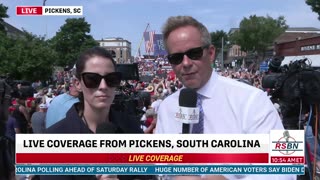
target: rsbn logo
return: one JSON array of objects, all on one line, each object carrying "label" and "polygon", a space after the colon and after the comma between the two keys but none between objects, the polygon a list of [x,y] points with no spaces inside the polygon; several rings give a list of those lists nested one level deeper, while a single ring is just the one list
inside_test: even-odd
[{"label": "rsbn logo", "polygon": [[301,141],[296,141],[295,138],[291,137],[288,130],[285,130],[283,133],[283,137],[282,137],[277,141],[272,141],[272,143],[275,143],[274,149],[271,150],[273,151],[277,151],[284,155],[292,155],[294,152],[299,151],[303,151],[303,148],[299,149],[299,146],[300,144],[303,145],[303,142]]}]

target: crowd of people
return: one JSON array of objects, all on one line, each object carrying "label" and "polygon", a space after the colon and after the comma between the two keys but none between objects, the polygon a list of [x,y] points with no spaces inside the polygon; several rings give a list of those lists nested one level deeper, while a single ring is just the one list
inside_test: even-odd
[{"label": "crowd of people", "polygon": [[[75,68],[69,71],[60,71],[56,72],[54,81],[47,86],[39,81],[31,83],[34,90],[34,94],[32,97],[28,97],[21,94],[21,97],[12,98],[12,103],[9,109],[10,115],[8,119],[7,134],[10,138],[14,139],[14,132],[21,133],[31,132],[36,133],[44,133],[46,129],[65,117],[66,112],[74,103],[78,102],[78,96],[79,94],[74,85],[75,81],[74,72]],[[181,81],[176,77],[167,76],[167,78],[155,76],[151,76],[153,77],[151,81],[138,81],[132,80],[126,81],[122,81],[120,85],[125,86],[126,82],[132,87],[131,92],[145,92],[150,94],[150,100],[144,101],[143,110],[145,113],[142,117],[142,127],[148,128],[151,123],[150,120],[152,115],[155,115],[157,111],[161,101],[183,87]],[[218,74],[225,77],[238,80],[261,89],[263,89],[261,86],[262,73],[256,72],[255,73],[249,72],[240,69],[236,71],[232,69],[231,70],[217,71]],[[17,84],[18,90],[21,84]],[[19,125],[18,122],[26,122]],[[19,112],[15,111],[19,108]],[[17,122],[13,120],[17,118]]]},{"label": "crowd of people", "polygon": [[[245,69],[232,69],[214,70],[211,65],[215,57],[215,48],[211,43],[211,37],[206,27],[195,19],[188,16],[169,17],[163,28],[164,40],[168,54],[168,62],[172,67],[174,75],[166,71],[164,77],[160,77],[155,74],[164,63],[147,62],[139,65],[143,75],[148,75],[153,78],[149,81],[137,81],[133,80],[121,81],[121,74],[116,71],[116,64],[111,55],[101,47],[94,47],[83,52],[77,61],[75,67],[71,70],[58,72],[49,84],[44,86],[42,82],[35,82],[31,85],[35,91],[33,97],[26,97],[22,96],[12,99],[12,106],[7,110],[10,111],[6,127],[6,135],[11,141],[11,155],[14,148],[15,134],[20,133],[72,133],[81,134],[96,133],[97,126],[110,124],[115,128],[114,133],[140,133],[177,134],[181,133],[182,123],[173,120],[175,107],[179,107],[179,91],[183,88],[189,88],[197,91],[200,104],[200,118],[199,123],[190,126],[190,132],[194,133],[209,134],[230,133],[243,134],[269,133],[270,130],[284,129],[279,113],[262,87],[262,78],[265,73],[257,71],[249,72]],[[131,87],[130,93],[137,93],[141,92],[148,93],[148,96],[144,96],[142,108],[143,116],[137,120],[125,115],[112,106],[118,90],[122,85]],[[269,179],[270,175],[214,175],[210,176],[175,176],[174,179],[238,179],[242,178],[261,179]],[[152,176],[120,176],[99,175],[95,176],[89,176],[83,179],[152,179]],[[38,178],[47,180],[54,179],[77,179],[81,176],[37,176],[32,179]],[[276,179],[296,179],[291,175],[278,175],[271,178]],[[15,156],[11,156],[12,164]]]}]

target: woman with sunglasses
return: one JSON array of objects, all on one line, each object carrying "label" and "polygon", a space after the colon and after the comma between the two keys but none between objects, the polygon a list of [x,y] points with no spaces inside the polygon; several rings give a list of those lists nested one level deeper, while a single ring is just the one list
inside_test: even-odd
[{"label": "woman with sunglasses", "polygon": [[[110,133],[143,133],[137,120],[131,118],[124,112],[120,112],[113,108],[112,103],[114,99],[116,87],[120,85],[121,77],[121,73],[116,72],[116,64],[112,57],[112,55],[104,49],[99,47],[94,47],[83,52],[76,63],[76,80],[75,85],[79,92],[79,102],[73,105],[68,111],[65,118],[47,129],[47,133],[96,133],[96,129],[103,124],[108,124],[112,126],[113,132]],[[102,175],[104,176],[58,176],[42,176],[41,179],[49,180],[50,179],[68,180],[81,179],[81,180],[88,179],[113,179],[126,180],[138,178],[133,176],[120,176],[116,177]],[[141,176],[137,179],[153,179],[148,176]]]}]

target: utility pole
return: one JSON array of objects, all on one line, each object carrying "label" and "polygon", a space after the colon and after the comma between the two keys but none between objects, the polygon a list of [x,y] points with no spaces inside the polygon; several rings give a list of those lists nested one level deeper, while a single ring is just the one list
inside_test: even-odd
[{"label": "utility pole", "polygon": [[[47,38],[47,17],[45,17],[45,38]],[[48,0],[43,0],[43,6],[46,6],[46,1]]]},{"label": "utility pole", "polygon": [[222,35],[222,41],[221,54],[221,55],[222,69],[224,69],[224,54],[223,56],[224,48],[224,38]]}]

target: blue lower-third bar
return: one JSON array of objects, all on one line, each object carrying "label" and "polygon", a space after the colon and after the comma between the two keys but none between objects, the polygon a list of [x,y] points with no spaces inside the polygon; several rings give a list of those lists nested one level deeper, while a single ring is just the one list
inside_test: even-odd
[{"label": "blue lower-third bar", "polygon": [[38,175],[86,175],[105,174],[128,175],[190,175],[213,174],[288,174],[303,175],[305,172],[304,165],[16,165],[16,174],[21,175],[29,174]]}]

